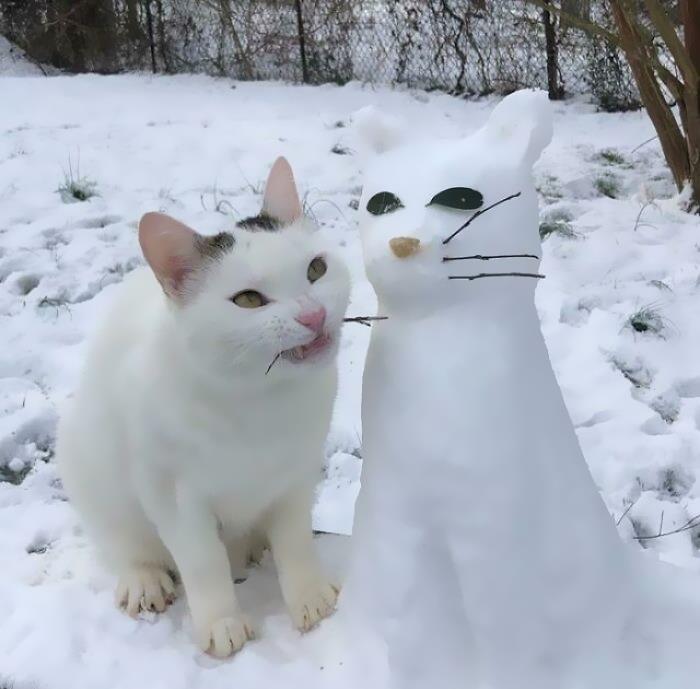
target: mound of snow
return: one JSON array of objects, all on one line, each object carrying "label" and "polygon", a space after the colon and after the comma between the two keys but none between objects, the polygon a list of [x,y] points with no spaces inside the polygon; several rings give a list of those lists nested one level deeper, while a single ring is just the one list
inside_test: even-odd
[{"label": "mound of snow", "polygon": [[31,61],[22,50],[3,36],[0,36],[0,76],[37,76],[43,74],[42,69]]}]

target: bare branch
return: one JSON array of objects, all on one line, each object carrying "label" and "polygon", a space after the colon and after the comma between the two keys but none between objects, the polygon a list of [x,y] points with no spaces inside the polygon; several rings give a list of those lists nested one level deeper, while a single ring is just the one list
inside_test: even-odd
[{"label": "bare branch", "polygon": [[446,262],[464,260],[476,260],[487,261],[492,259],[515,258],[524,258],[539,259],[539,256],[531,254],[519,254],[497,255],[484,255],[476,254],[478,255],[473,255],[453,257],[447,256],[443,257],[442,261]]},{"label": "bare branch", "polygon": [[596,23],[568,12],[544,0],[522,0],[525,2],[536,6],[544,10],[552,12],[556,14],[570,25],[586,32],[600,37],[620,48],[622,45],[618,36]]},{"label": "bare branch", "polygon": [[482,278],[491,277],[508,277],[512,276],[525,277],[529,277],[539,279],[543,279],[546,277],[541,274],[521,272],[504,272],[502,273],[482,273],[470,275],[458,276],[449,276],[448,280],[466,280],[470,281]]},{"label": "bare branch", "polygon": [[634,539],[640,541],[645,541],[660,538],[680,533],[700,526],[700,515],[696,515],[690,519],[682,526],[666,532],[659,531],[657,534],[649,536],[635,536]]},{"label": "bare branch", "polygon": [[658,30],[668,49],[675,61],[684,78],[685,84],[693,84],[697,82],[700,77],[693,63],[687,50],[676,31],[672,21],[670,20],[663,7],[658,0],[644,0],[651,19]]}]

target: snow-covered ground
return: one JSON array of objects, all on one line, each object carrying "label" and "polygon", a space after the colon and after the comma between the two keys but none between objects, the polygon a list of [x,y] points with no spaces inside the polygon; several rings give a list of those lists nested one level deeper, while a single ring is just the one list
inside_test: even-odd
[{"label": "snow-covered ground", "polygon": [[[494,102],[469,102],[440,94],[349,86],[298,87],[273,83],[242,83],[199,77],[110,76],[0,77],[0,565],[0,680],[14,678],[17,689],[166,687],[170,689],[231,687],[286,686],[355,686],[339,671],[344,653],[332,621],[300,640],[283,612],[269,560],[242,585],[244,606],[258,622],[262,638],[231,661],[219,663],[199,654],[192,643],[182,599],[160,618],[129,619],[113,609],[111,577],[97,566],[62,491],[51,457],[56,414],[77,379],[86,339],[125,273],[141,262],[135,232],[141,213],[160,208],[204,232],[215,232],[258,210],[262,182],[275,156],[288,156],[306,198],[306,205],[350,265],[355,282],[350,315],[373,314],[376,302],[363,274],[353,204],[360,195],[360,147],[350,124],[350,113],[370,103],[404,119],[415,129],[456,137],[483,123]],[[700,218],[683,213],[658,146],[644,113],[602,114],[581,102],[555,105],[555,138],[535,170],[542,195],[544,279],[538,288],[538,306],[552,361],[594,478],[625,539],[654,536],[681,527],[700,512],[700,377],[698,300],[700,289]],[[328,445],[329,464],[315,515],[318,530],[348,534],[361,458],[360,379],[369,329],[350,323],[345,330],[340,357],[342,388]],[[641,542],[667,560],[696,570],[696,529]],[[322,546],[331,567],[341,569],[347,538],[324,536]]]}]

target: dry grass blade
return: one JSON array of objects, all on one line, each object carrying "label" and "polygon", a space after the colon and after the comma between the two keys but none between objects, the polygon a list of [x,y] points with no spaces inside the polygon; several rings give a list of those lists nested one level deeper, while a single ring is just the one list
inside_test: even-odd
[{"label": "dry grass blade", "polygon": [[[640,541],[651,540],[668,536],[683,532],[700,526],[700,515],[696,515],[690,519],[682,526],[672,530],[664,532],[660,530],[658,534],[647,536],[635,536],[634,539]],[[663,521],[660,526],[663,527]]]}]

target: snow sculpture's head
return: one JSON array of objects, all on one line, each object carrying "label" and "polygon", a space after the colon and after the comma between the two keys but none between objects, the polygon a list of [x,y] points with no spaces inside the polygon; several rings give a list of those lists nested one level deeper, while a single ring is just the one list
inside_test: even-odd
[{"label": "snow sculpture's head", "polygon": [[[482,296],[488,281],[490,290],[523,290],[531,294],[538,276],[539,237],[537,201],[531,168],[552,137],[552,116],[545,92],[525,90],[509,95],[496,107],[483,127],[463,140],[437,140],[401,143],[390,120],[368,108],[356,114],[356,125],[379,153],[368,164],[360,204],[360,229],[366,271],[384,308],[399,308],[410,303],[437,309],[440,301],[463,300],[470,294]],[[515,272],[523,275],[495,275]]]}]

